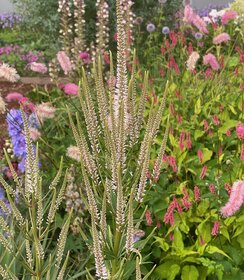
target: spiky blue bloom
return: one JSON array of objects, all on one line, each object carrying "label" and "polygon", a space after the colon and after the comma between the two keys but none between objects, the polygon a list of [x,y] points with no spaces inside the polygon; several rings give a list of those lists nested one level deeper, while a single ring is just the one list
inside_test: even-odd
[{"label": "spiky blue bloom", "polygon": [[170,30],[168,26],[164,26],[162,29],[162,33],[165,34],[165,35],[170,33]]}]

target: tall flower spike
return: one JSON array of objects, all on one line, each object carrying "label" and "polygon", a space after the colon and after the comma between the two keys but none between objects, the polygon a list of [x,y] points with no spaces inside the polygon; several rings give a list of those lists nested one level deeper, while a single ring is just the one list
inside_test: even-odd
[{"label": "tall flower spike", "polygon": [[97,0],[96,4],[97,12],[97,19],[96,26],[97,30],[96,31],[96,46],[97,54],[100,55],[104,54],[104,53],[108,46],[109,38],[109,6],[106,0]]},{"label": "tall flower spike", "polygon": [[72,3],[71,2],[70,0],[59,0],[58,4],[59,4],[58,12],[60,13],[60,29],[59,31],[63,49],[66,53],[68,55],[72,54],[71,53],[72,45],[72,32],[73,32],[71,24],[71,11],[70,7]]},{"label": "tall flower spike", "polygon": [[136,259],[136,280],[141,280],[142,279],[141,276],[140,261],[138,256]]},{"label": "tall flower spike", "polygon": [[85,1],[83,0],[74,0],[74,11],[75,29],[75,48],[79,51],[84,51],[86,47],[85,40],[85,21],[84,17],[85,13]]},{"label": "tall flower spike", "polygon": [[122,231],[122,227],[124,224],[124,214],[125,204],[123,192],[122,177],[121,179],[122,174],[120,164],[117,171],[118,173],[118,178],[117,195],[116,212],[116,230],[117,232],[121,232]]},{"label": "tall flower spike", "polygon": [[133,251],[134,237],[134,233],[133,216],[133,197],[134,199],[133,193],[135,192],[132,192],[129,201],[128,218],[127,226],[126,243],[126,250],[127,254],[128,254]]}]

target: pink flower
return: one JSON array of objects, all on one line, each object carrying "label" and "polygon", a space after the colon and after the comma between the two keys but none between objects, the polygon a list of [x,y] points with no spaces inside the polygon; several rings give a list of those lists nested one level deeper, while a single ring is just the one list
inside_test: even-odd
[{"label": "pink flower", "polygon": [[210,65],[213,70],[219,70],[220,67],[215,56],[212,54],[210,53],[208,54],[203,57],[203,61],[204,65]]},{"label": "pink flower", "polygon": [[184,195],[181,201],[182,201],[182,205],[184,206],[185,210],[188,210],[191,206],[191,202],[190,202],[188,193],[186,187],[183,187],[183,193]]},{"label": "pink flower", "polygon": [[219,125],[220,123],[219,119],[217,115],[214,115],[213,117],[213,121],[215,125]]},{"label": "pink flower", "polygon": [[226,131],[226,136],[229,137],[231,136],[231,132],[228,128]]},{"label": "pink flower", "polygon": [[30,69],[34,72],[41,73],[41,74],[45,74],[48,70],[45,64],[42,63],[32,62],[28,65],[30,65]]},{"label": "pink flower", "polygon": [[200,199],[200,191],[198,186],[195,186],[194,189],[194,198],[195,202],[198,202]]},{"label": "pink flower", "polygon": [[8,94],[5,98],[7,102],[18,101],[24,97],[21,93],[16,92],[12,92]]},{"label": "pink flower", "polygon": [[28,110],[33,112],[34,110],[35,112],[35,105],[31,102],[30,101],[27,97],[22,97],[19,101],[19,102],[23,107],[24,110]]},{"label": "pink flower", "polygon": [[49,103],[43,103],[38,105],[37,105],[35,110],[37,117],[41,124],[42,122],[43,124],[44,119],[49,119],[54,118],[55,113],[56,109]]},{"label": "pink flower", "polygon": [[196,64],[198,60],[200,57],[200,55],[196,52],[192,52],[188,59],[186,63],[187,67],[188,70],[193,71],[195,70]]},{"label": "pink flower", "polygon": [[80,162],[81,154],[79,148],[76,146],[72,146],[68,147],[66,154],[69,157],[76,160],[76,161]]},{"label": "pink flower", "polygon": [[213,183],[212,182],[209,186],[209,189],[212,194],[215,194],[216,192],[215,187]]},{"label": "pink flower", "polygon": [[207,120],[204,120],[204,131],[207,132],[209,128],[209,126]]},{"label": "pink flower", "polygon": [[151,214],[149,210],[147,210],[145,214],[147,225],[150,226],[152,225],[152,221]]},{"label": "pink flower", "polygon": [[31,127],[29,130],[30,132],[30,136],[33,141],[36,141],[41,135],[41,133],[36,129]]},{"label": "pink flower", "polygon": [[68,95],[78,95],[79,90],[79,86],[75,85],[77,84],[71,83],[69,83],[65,85],[64,88],[64,92]]},{"label": "pink flower", "polygon": [[188,23],[192,23],[192,19],[194,14],[194,12],[190,5],[185,5],[184,13],[184,17],[183,20]]},{"label": "pink flower", "polygon": [[242,140],[244,139],[244,125],[238,124],[236,127],[236,134],[239,139]]},{"label": "pink flower", "polygon": [[206,34],[210,33],[208,31],[206,22],[198,15],[196,13],[193,17],[192,21],[193,25],[195,25],[198,29],[201,32]]},{"label": "pink flower", "polygon": [[237,212],[241,207],[244,201],[244,180],[239,180],[234,183],[230,194],[229,200],[225,206],[220,209],[221,215],[222,213],[223,217],[227,217],[231,216]]},{"label": "pink flower", "polygon": [[17,82],[20,78],[20,77],[17,73],[16,69],[8,65],[9,64],[2,63],[0,66],[0,78],[2,77],[11,82]]},{"label": "pink flower", "polygon": [[220,222],[219,221],[215,221],[211,232],[211,235],[214,236],[218,235],[220,227]]},{"label": "pink flower", "polygon": [[59,51],[57,54],[57,58],[60,65],[66,76],[69,72],[71,72],[73,68],[72,65],[72,64],[69,58],[64,51]]},{"label": "pink flower", "polygon": [[184,130],[183,132],[180,133],[179,147],[180,151],[183,151],[184,149],[185,133]]},{"label": "pink flower", "polygon": [[90,54],[88,52],[84,51],[85,52],[81,52],[80,51],[79,56],[82,60],[84,64],[90,64],[91,62]]},{"label": "pink flower", "polygon": [[200,174],[200,179],[203,180],[206,174],[207,170],[207,166],[205,166],[207,165],[203,166]]},{"label": "pink flower", "polygon": [[230,37],[228,33],[222,33],[213,38],[213,44],[220,44],[224,42],[228,42],[230,39]]},{"label": "pink flower", "polygon": [[172,167],[173,171],[173,172],[177,172],[177,169],[176,160],[174,156],[168,156],[167,160],[169,165]]},{"label": "pink flower", "polygon": [[203,153],[201,149],[199,149],[197,153],[198,157],[200,163],[202,164],[203,160]]},{"label": "pink flower", "polygon": [[186,146],[189,151],[190,150],[192,146],[192,144],[190,132],[187,133],[187,137]]},{"label": "pink flower", "polygon": [[238,14],[237,13],[237,12],[229,10],[230,11],[226,11],[225,13],[221,18],[222,25],[223,24],[225,25],[226,24],[231,20],[236,18]]}]

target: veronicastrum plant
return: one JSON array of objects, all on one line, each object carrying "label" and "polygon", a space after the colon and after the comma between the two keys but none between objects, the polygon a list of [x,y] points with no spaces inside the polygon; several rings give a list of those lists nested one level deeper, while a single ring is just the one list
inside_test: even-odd
[{"label": "veronicastrum plant", "polygon": [[1,213],[0,220],[1,229],[0,234],[0,248],[1,252],[0,263],[0,271],[1,279],[63,279],[69,255],[63,260],[64,249],[68,232],[71,214],[64,223],[59,235],[58,240],[54,246],[52,241],[56,233],[54,225],[55,217],[62,201],[66,185],[66,174],[59,192],[57,191],[57,187],[60,183],[62,176],[62,159],[60,164],[60,168],[49,187],[49,191],[45,193],[42,187],[42,177],[39,169],[38,148],[34,151],[25,114],[23,112],[22,116],[24,121],[24,132],[26,136],[26,147],[27,151],[26,168],[24,179],[19,178],[5,151],[5,153],[15,184],[15,188],[6,182],[0,174],[0,182],[5,189],[9,203],[9,206],[0,200]]},{"label": "veronicastrum plant", "polygon": [[[135,55],[134,57],[132,74],[128,83],[126,64],[126,43],[121,14],[121,1],[116,1],[118,39],[117,68],[116,78],[114,75],[112,55],[110,59],[110,76],[108,82],[108,89],[105,85],[102,73],[102,64],[101,60],[94,64],[93,73],[95,88],[95,94],[88,80],[88,76],[83,71],[79,97],[82,109],[83,116],[73,114],[68,110],[71,127],[80,153],[80,159],[83,182],[86,192],[84,199],[91,216],[91,231],[92,243],[87,233],[80,229],[81,234],[87,242],[88,248],[92,250],[94,254],[96,271],[94,276],[87,271],[90,279],[95,279],[95,274],[98,279],[138,279],[142,279],[140,266],[143,261],[140,251],[149,239],[150,235],[138,246],[134,243],[144,212],[140,217],[137,213],[143,199],[147,184],[147,172],[149,163],[151,147],[154,141],[161,123],[167,89],[167,84],[163,99],[156,107],[152,104],[148,118],[144,120],[145,107],[148,93],[147,83],[148,79],[148,73],[145,74],[142,93],[140,97],[136,96],[137,90],[135,72]],[[164,136],[154,168],[154,176],[157,177],[160,171],[168,133],[167,124]],[[151,272],[145,271],[143,279],[147,279]],[[81,121],[82,116],[86,122],[84,126]]]}]

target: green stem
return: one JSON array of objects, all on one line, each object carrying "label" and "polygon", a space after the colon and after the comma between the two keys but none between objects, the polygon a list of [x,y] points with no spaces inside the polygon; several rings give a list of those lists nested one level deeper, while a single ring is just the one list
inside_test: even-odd
[{"label": "green stem", "polygon": [[112,278],[111,278],[112,280],[114,276],[115,276],[118,269],[117,266],[118,260],[118,256],[120,244],[121,236],[121,232],[116,230],[115,236],[114,247],[114,256],[115,258],[112,263],[112,276],[111,274]]}]

